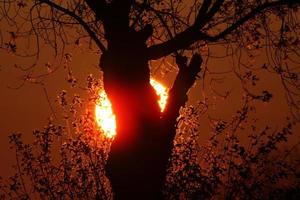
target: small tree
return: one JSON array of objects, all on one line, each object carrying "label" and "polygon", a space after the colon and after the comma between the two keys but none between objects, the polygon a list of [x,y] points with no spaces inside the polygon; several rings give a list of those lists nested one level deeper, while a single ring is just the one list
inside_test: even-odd
[{"label": "small tree", "polygon": [[[251,92],[248,82],[255,84],[257,79],[251,67],[243,62],[242,54],[252,58],[258,52],[266,51],[267,59],[262,68],[279,74],[283,86],[294,117],[298,118],[297,92],[299,91],[297,74],[290,65],[298,65],[295,60],[299,59],[299,23],[297,19],[297,9],[300,2],[291,0],[257,0],[250,1],[246,0],[234,1],[229,0],[161,1],[107,0],[62,1],[38,0],[36,1],[2,1],[1,16],[16,30],[10,33],[11,37],[9,41],[3,41],[1,46],[18,55],[17,38],[24,37],[30,40],[35,39],[36,48],[32,49],[31,53],[39,59],[40,44],[42,40],[54,49],[55,53],[64,55],[64,46],[73,43],[77,43],[86,38],[90,39],[92,43],[100,51],[100,68],[103,72],[104,88],[112,104],[117,123],[117,135],[112,144],[106,168],[106,172],[110,180],[117,199],[147,198],[152,199],[161,198],[161,191],[166,173],[167,162],[170,157],[176,130],[176,120],[179,115],[179,110],[187,101],[187,93],[196,80],[204,58],[206,62],[217,54],[218,50],[213,45],[225,46],[225,55],[234,57],[238,64],[234,71],[239,78],[247,96],[254,100],[269,101],[272,96],[268,91],[263,91],[261,95]],[[171,55],[176,58],[178,72],[172,87],[169,92],[169,98],[165,111],[161,114],[157,101],[156,95],[150,84],[150,74],[149,61],[164,58]],[[202,77],[205,78],[209,72],[209,66],[205,65]]]}]

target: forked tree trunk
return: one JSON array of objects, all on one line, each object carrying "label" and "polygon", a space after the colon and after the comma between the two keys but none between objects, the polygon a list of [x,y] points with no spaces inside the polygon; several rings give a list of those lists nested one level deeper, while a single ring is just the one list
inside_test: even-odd
[{"label": "forked tree trunk", "polygon": [[[194,63],[193,67],[186,67],[186,62],[181,62],[180,68],[185,70],[180,70],[173,87],[169,94],[169,101],[163,115],[157,102],[158,98],[150,84],[150,70],[148,65],[149,57],[146,44],[146,40],[152,35],[152,25],[147,25],[138,31],[129,27],[129,13],[132,1],[121,1],[114,1],[110,4],[106,4],[106,9],[102,10],[103,6],[98,7],[94,0],[89,3],[94,9],[95,13],[99,13],[99,16],[103,22],[107,44],[107,50],[104,51],[100,61],[100,66],[104,74],[104,88],[112,104],[113,110],[116,116],[117,128],[117,134],[112,144],[111,149],[106,168],[107,175],[110,180],[115,195],[115,199],[162,199],[161,191],[164,181],[166,173],[166,168],[171,151],[175,134],[175,123],[179,108],[186,102],[186,93],[195,80],[196,75],[200,69],[201,59],[192,59],[191,64]],[[193,73],[189,73],[188,69],[192,69]]]},{"label": "forked tree trunk", "polygon": [[148,37],[152,34],[152,27],[147,26],[140,31],[133,30],[124,25],[113,26],[114,22],[109,22],[106,27],[106,38],[108,42],[108,47],[106,52],[101,56],[100,65],[104,73],[104,87],[112,104],[113,109],[116,116],[117,126],[117,134],[112,144],[110,153],[106,168],[107,175],[110,180],[115,195],[115,199],[162,199],[162,188],[166,174],[166,168],[171,151],[175,134],[175,124],[179,109],[186,101],[186,94],[188,90],[194,82],[196,75],[200,69],[199,67],[202,61],[198,55],[192,59],[190,66],[186,66],[186,59],[179,57],[178,62],[180,70],[169,94],[169,100],[164,113],[161,113],[158,103],[158,97],[150,84],[150,70],[148,64],[146,41]]}]

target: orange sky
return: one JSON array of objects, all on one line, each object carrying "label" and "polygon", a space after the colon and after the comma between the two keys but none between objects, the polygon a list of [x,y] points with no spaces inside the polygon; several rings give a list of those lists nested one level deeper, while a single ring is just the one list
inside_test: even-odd
[{"label": "orange sky", "polygon": [[[17,90],[7,88],[17,86],[21,81],[21,77],[23,73],[13,67],[15,62],[22,63],[22,59],[16,57],[3,51],[0,51],[1,70],[0,73],[0,84],[1,98],[0,108],[1,112],[0,117],[0,159],[4,164],[0,165],[0,170],[2,176],[12,171],[11,166],[14,162],[14,155],[12,150],[9,150],[8,139],[9,133],[15,131],[24,133],[25,141],[31,141],[31,130],[41,128],[47,123],[47,119],[51,113],[50,107],[42,87],[36,84],[26,84]],[[226,88],[232,91],[231,95],[226,99],[213,96],[209,86],[204,92],[201,88],[201,82],[198,82],[194,88],[190,91],[191,102],[204,99],[204,94],[212,105],[207,113],[201,117],[200,121],[201,125],[200,130],[201,133],[200,142],[204,143],[205,139],[209,137],[209,126],[208,115],[222,119],[228,119],[239,109],[242,103],[241,98],[241,90],[238,79],[232,73],[227,75],[223,82],[214,87],[221,91],[226,91]],[[289,116],[288,108],[284,99],[279,80],[277,76],[266,73],[260,73],[259,76],[261,80],[259,89],[270,89],[274,97],[270,103],[257,102],[257,117],[261,120],[260,124],[267,124],[279,128],[284,125],[286,116]],[[80,85],[84,86],[86,76],[91,73],[100,78],[100,73],[96,66],[98,62],[97,56],[85,53],[76,48],[73,53],[72,69],[74,74],[78,79]],[[65,90],[76,93],[84,93],[77,89],[72,89],[66,81],[66,73],[62,66],[59,70],[50,76],[45,78],[44,82],[52,105],[57,112],[57,108],[55,101],[56,97],[61,90]],[[230,61],[219,60],[215,60],[209,64],[210,70],[214,71],[223,70],[230,67]],[[36,73],[46,71],[44,64],[48,61],[54,63],[53,58],[46,56],[51,55],[50,51],[46,51],[41,59],[40,64],[37,66]],[[163,76],[158,73],[154,75],[155,77],[169,87],[174,74],[171,73]],[[208,84],[210,78],[208,77],[205,84]]]},{"label": "orange sky", "polygon": [[[8,135],[14,131],[23,133],[25,140],[29,142],[32,138],[31,133],[32,130],[42,128],[47,122],[47,118],[51,115],[51,110],[43,89],[40,85],[27,83],[22,87],[16,90],[8,88],[18,86],[24,73],[14,67],[15,62],[21,65],[30,63],[30,59],[26,59],[20,58],[8,53],[4,50],[0,50],[0,134],[0,159],[2,163],[0,166],[0,176],[6,176],[13,171],[11,166],[14,162],[14,152],[9,150]],[[224,76],[216,75],[207,76],[204,83],[206,87],[203,92],[202,87],[203,81],[198,81],[196,85],[190,90],[190,103],[207,98],[210,104],[209,111],[200,118],[200,135],[199,142],[204,143],[209,136],[209,123],[208,116],[220,119],[230,119],[242,105],[242,90],[238,79],[232,72]],[[258,75],[260,79],[256,91],[260,92],[269,88],[274,97],[270,103],[257,102],[256,106],[257,110],[256,116],[260,119],[260,126],[267,125],[280,129],[286,122],[286,117],[290,115],[279,78],[277,75],[259,71]],[[84,86],[85,81],[87,74],[92,74],[96,77],[100,77],[100,72],[97,66],[99,60],[98,56],[79,49],[72,49],[73,60],[71,64],[74,75],[78,79],[79,85]],[[66,90],[75,93],[85,94],[79,89],[72,89],[66,80],[67,73],[62,66],[53,74],[45,78],[44,82],[50,101],[56,112],[58,108],[55,104],[56,97],[61,90]],[[38,74],[47,72],[45,65],[48,62],[57,66],[57,62],[53,58],[53,52],[46,48],[42,48],[41,57],[35,71]],[[224,71],[231,68],[232,64],[231,59],[212,59],[208,64],[209,70],[217,72]],[[215,96],[208,86],[211,79],[225,77],[222,83],[215,83],[215,88],[221,91],[231,91],[231,95],[226,99]],[[162,75],[160,69],[153,77],[170,87],[174,75],[174,71],[168,74]],[[295,127],[295,137],[299,138],[298,133],[299,127]],[[261,58],[255,61],[258,66],[263,62]],[[154,62],[153,65],[158,64]]]}]

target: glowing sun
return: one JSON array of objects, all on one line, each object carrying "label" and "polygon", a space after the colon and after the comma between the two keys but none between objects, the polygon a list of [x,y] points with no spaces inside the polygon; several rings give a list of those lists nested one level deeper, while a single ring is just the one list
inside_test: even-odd
[{"label": "glowing sun", "polygon": [[[96,121],[99,127],[103,131],[105,136],[109,138],[113,138],[116,134],[116,121],[115,116],[112,110],[111,104],[105,92],[103,90],[99,92],[99,99],[95,107],[95,113]],[[157,81],[151,78],[150,83],[155,90],[157,94],[159,97],[158,103],[162,113],[165,108],[167,102],[168,94],[167,88],[163,85]]]}]

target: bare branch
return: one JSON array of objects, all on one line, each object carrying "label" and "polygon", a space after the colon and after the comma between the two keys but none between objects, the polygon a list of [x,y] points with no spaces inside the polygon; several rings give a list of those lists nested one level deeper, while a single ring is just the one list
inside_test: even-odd
[{"label": "bare branch", "polygon": [[44,3],[55,9],[60,11],[75,19],[87,32],[92,39],[93,39],[96,44],[100,49],[103,52],[107,51],[105,47],[96,35],[91,29],[85,21],[80,17],[73,12],[51,1],[47,0],[40,0],[41,3]]},{"label": "bare branch", "polygon": [[[199,28],[204,27],[207,23],[216,13],[219,9],[223,1],[221,0],[215,3],[205,17],[203,18],[201,13],[199,13],[197,21],[195,21],[194,25],[188,28],[171,39],[165,42],[155,45],[149,47],[147,52],[149,60],[154,59],[158,59],[162,57],[166,56],[178,50],[187,48],[194,43],[198,41],[216,42],[217,41],[224,38],[242,25],[246,22],[253,18],[260,13],[268,9],[280,6],[289,6],[298,4],[300,3],[296,1],[286,0],[281,0],[272,2],[268,2],[258,6],[251,11],[243,17],[239,19],[234,23],[230,26],[218,34],[214,36],[210,36],[202,32]],[[204,20],[203,23],[200,19]],[[207,20],[204,19],[207,17]]]},{"label": "bare branch", "polygon": [[253,18],[263,11],[267,9],[272,8],[279,6],[285,5],[292,6],[290,5],[300,4],[300,2],[294,1],[296,2],[294,2],[290,0],[281,0],[283,1],[269,2],[257,7],[243,17],[238,20],[230,26],[218,34],[214,36],[207,37],[206,39],[212,42],[215,41],[216,41],[225,37],[241,26],[246,22],[252,18]]},{"label": "bare branch", "polygon": [[200,29],[216,14],[221,6],[223,4],[224,0],[218,0],[213,4],[211,9],[207,12],[208,9],[211,4],[211,0],[206,0],[201,7],[199,12],[196,18],[194,25],[193,25],[195,30],[196,29],[199,30]]},{"label": "bare branch", "polygon": [[201,40],[205,40],[207,37],[207,35],[200,32],[196,31],[191,27],[189,28],[188,28],[184,31],[174,37],[174,38],[167,41],[163,43],[152,46],[150,46],[147,50],[148,59],[150,60],[154,59],[158,59],[162,57],[166,56],[178,50],[188,48],[189,46],[197,41]]}]

